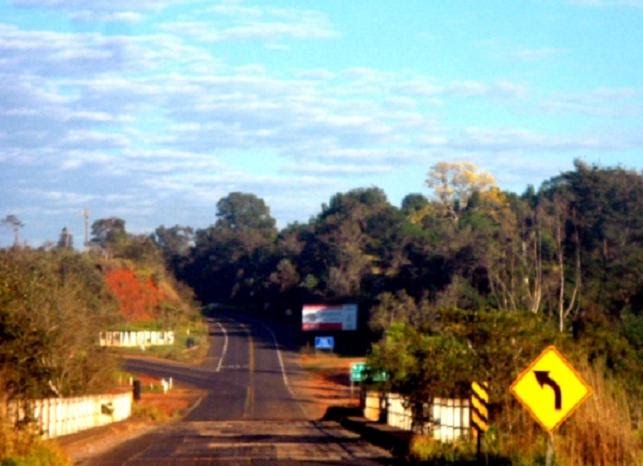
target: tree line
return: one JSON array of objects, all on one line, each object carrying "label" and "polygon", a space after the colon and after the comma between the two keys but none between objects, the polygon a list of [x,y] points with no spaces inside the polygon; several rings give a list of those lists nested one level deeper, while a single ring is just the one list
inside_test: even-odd
[{"label": "tree line", "polygon": [[217,203],[216,222],[202,230],[179,226],[157,228],[151,238],[176,274],[192,286],[203,302],[233,303],[277,312],[289,307],[294,309],[307,301],[356,301],[375,304],[386,294],[405,294],[417,301],[425,299],[436,305],[476,310],[486,308],[543,315],[555,322],[560,332],[577,331],[595,321],[618,323],[639,317],[643,301],[641,236],[643,232],[643,180],[640,173],[619,168],[602,168],[577,162],[574,170],[549,179],[537,191],[531,186],[521,195],[499,190],[490,176],[465,163],[442,163],[434,166],[426,180],[434,195],[408,194],[399,208],[391,204],[379,187],[362,188],[334,195],[309,222],[291,224],[279,231],[266,203],[251,193],[231,193]]},{"label": "tree line", "polygon": [[[314,218],[278,230],[265,202],[251,193],[232,193],[217,202],[216,221],[206,228],[194,231],[186,227],[158,228],[153,236],[173,271],[193,288],[203,302],[229,303],[276,316],[292,315],[297,323],[302,304],[313,302],[359,302],[362,328],[374,345],[372,362],[391,372],[393,388],[422,400],[431,394],[465,393],[472,377],[495,381],[493,394],[504,399],[515,370],[547,344],[558,342],[591,364],[601,364],[606,374],[628,389],[630,400],[641,400],[640,381],[643,377],[643,177],[640,173],[618,167],[608,168],[576,163],[574,169],[549,179],[538,189],[529,186],[521,195],[500,190],[490,176],[468,163],[442,163],[433,166],[427,176],[428,195],[415,192],[406,196],[399,207],[392,205],[378,187],[361,188],[334,195]],[[640,413],[638,401],[631,407]]]},{"label": "tree line", "polygon": [[[368,187],[335,194],[308,223],[292,223],[279,231],[265,201],[250,193],[231,193],[217,202],[215,223],[200,230],[182,226],[158,227],[151,237],[176,275],[192,287],[201,301],[232,304],[275,316],[293,315],[296,322],[302,304],[309,302],[359,302],[362,327],[371,341],[379,341],[394,324],[403,324],[429,335],[467,327],[466,322],[489,320],[501,334],[500,319],[507,319],[506,326],[544,343],[568,336],[576,346],[583,346],[590,361],[602,361],[609,373],[617,374],[639,398],[643,350],[643,175],[620,167],[591,166],[577,160],[573,169],[546,180],[538,189],[530,186],[521,195],[500,190],[491,176],[469,163],[437,163],[428,173],[426,183],[429,193],[409,193],[398,208],[390,203],[381,188]],[[469,344],[476,337],[460,330],[457,340]],[[487,342],[500,341],[489,327]]]}]

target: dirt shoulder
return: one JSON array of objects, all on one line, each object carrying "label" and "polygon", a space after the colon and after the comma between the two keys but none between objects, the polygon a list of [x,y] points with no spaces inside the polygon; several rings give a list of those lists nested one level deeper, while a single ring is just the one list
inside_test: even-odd
[{"label": "dirt shoulder", "polygon": [[293,364],[297,369],[289,374],[291,386],[307,418],[314,420],[321,419],[331,406],[350,407],[359,407],[359,391],[356,386],[351,393],[350,379],[349,377],[351,364],[355,362],[362,362],[365,358],[354,358],[342,357],[332,354],[300,354],[293,357]]}]

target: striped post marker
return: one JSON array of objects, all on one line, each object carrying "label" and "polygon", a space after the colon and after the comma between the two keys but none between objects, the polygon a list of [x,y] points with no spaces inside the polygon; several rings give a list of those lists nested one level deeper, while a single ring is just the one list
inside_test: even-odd
[{"label": "striped post marker", "polygon": [[484,382],[480,384],[474,381],[471,385],[472,390],[471,399],[471,415],[470,417],[473,434],[477,440],[477,453],[480,457],[481,449],[481,439],[485,432],[489,431],[489,404],[488,383]]}]

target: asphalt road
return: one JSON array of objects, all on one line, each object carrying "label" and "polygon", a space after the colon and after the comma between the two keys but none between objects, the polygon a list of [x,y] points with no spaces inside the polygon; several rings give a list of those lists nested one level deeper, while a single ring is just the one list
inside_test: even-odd
[{"label": "asphalt road", "polygon": [[307,419],[298,399],[291,386],[288,375],[296,368],[291,365],[288,350],[280,344],[288,339],[287,331],[250,319],[227,314],[209,320],[210,351],[203,365],[196,367],[176,363],[129,359],[125,362],[125,369],[160,377],[173,377],[175,381],[204,389],[206,394],[181,422],[174,423],[144,436],[125,443],[106,454],[84,461],[83,465],[99,466],[106,465],[287,465],[372,465],[393,464],[388,452],[365,442],[357,435],[347,431],[334,422]]}]

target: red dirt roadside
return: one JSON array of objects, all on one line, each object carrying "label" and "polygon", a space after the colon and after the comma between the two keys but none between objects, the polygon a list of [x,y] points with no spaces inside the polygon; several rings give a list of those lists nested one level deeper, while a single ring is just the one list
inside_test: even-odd
[{"label": "red dirt roadside", "polygon": [[365,358],[346,358],[331,354],[299,354],[295,363],[302,370],[290,375],[293,388],[306,414],[309,419],[321,419],[330,406],[355,407],[359,405],[359,392],[356,386],[351,394],[349,374],[351,364],[355,362],[363,362]]}]

